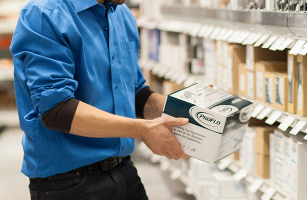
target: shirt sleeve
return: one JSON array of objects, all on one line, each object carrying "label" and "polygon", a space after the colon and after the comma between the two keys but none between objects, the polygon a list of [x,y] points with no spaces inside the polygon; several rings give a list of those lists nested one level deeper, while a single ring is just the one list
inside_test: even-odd
[{"label": "shirt sleeve", "polygon": [[26,119],[29,120],[40,119],[43,114],[61,102],[74,97],[74,93],[79,83],[74,79],[75,69],[73,53],[69,45],[68,37],[69,31],[68,27],[58,16],[47,9],[40,7],[32,7],[27,10],[21,11],[20,16],[12,41],[10,49],[15,59],[22,63],[27,81],[27,85],[33,105],[33,110],[27,114]]}]

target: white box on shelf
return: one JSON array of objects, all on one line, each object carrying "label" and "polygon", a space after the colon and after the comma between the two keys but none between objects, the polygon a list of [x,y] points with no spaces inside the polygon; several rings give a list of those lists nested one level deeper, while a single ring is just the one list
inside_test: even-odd
[{"label": "white box on shelf", "polygon": [[189,171],[191,171],[191,172],[196,179],[200,179],[211,180],[212,178],[212,164],[209,164],[199,160],[195,158],[189,158],[189,164],[190,166]]},{"label": "white box on shelf", "polygon": [[275,143],[274,148],[275,146],[275,155],[280,158],[283,159],[284,157],[284,137],[285,137],[282,131],[281,131],[277,129],[274,132],[275,137],[274,139]]},{"label": "white box on shelf", "polygon": [[272,132],[270,135],[270,180],[275,181],[275,136]]},{"label": "white box on shelf", "polygon": [[173,132],[183,150],[186,154],[212,164],[239,150],[241,148],[246,129],[249,122],[251,112],[253,107],[253,103],[249,101],[226,93],[201,84],[195,84],[188,87],[168,95],[162,117],[169,117],[167,116],[188,118],[189,122],[187,125],[173,128]]},{"label": "white box on shelf", "polygon": [[291,187],[290,183],[292,170],[291,169],[291,156],[292,142],[290,138],[286,136],[284,136],[284,168],[283,173],[284,177],[283,182],[283,188],[284,188],[286,192],[290,193],[290,189]]},{"label": "white box on shelf", "polygon": [[[278,184],[282,187],[283,187],[284,177],[284,160],[281,158],[276,156],[276,153],[275,155],[275,182]],[[276,137],[275,138],[276,140]]]},{"label": "white box on shelf", "polygon": [[307,175],[306,171],[307,167],[307,161],[306,157],[307,153],[307,141],[297,137],[292,137],[292,142],[291,161],[292,165],[291,170],[291,179],[290,183],[291,187],[290,196],[296,200],[306,200],[307,198],[306,190],[307,180]]},{"label": "white box on shelf", "polygon": [[216,172],[212,174],[214,184],[213,189],[213,195],[214,195],[219,199],[225,198],[226,199],[233,198],[237,199],[238,198],[246,198],[246,183],[243,181],[236,181],[234,178],[232,173],[224,172]]},{"label": "white box on shelf", "polygon": [[255,131],[254,129],[249,127],[246,131],[245,137],[243,141],[242,147],[240,151],[240,162],[248,171],[252,172],[256,172],[256,161],[255,142]]},{"label": "white box on shelf", "polygon": [[196,186],[194,190],[194,196],[199,200],[208,200],[210,197],[209,189],[210,191],[210,189],[213,185],[213,181],[209,181],[199,180],[196,182]]}]

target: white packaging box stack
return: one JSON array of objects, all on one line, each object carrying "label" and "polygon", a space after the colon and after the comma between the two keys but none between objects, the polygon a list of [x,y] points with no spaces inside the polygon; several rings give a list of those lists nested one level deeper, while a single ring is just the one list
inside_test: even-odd
[{"label": "white packaging box stack", "polygon": [[205,78],[206,82],[210,84],[214,84],[215,82],[216,61],[215,58],[216,54],[215,49],[215,44],[214,40],[208,39],[204,39],[205,57]]},{"label": "white packaging box stack", "polygon": [[284,136],[284,163],[283,176],[284,174],[283,183],[283,188],[284,188],[286,192],[290,193],[291,184],[290,186],[290,183],[292,170],[291,172],[291,153],[292,143],[290,137]]},{"label": "white packaging box stack", "polygon": [[206,162],[212,164],[239,150],[241,148],[247,126],[249,122],[251,112],[253,107],[253,103],[249,101],[226,93],[201,84],[195,84],[188,87],[168,95],[165,105],[162,117],[179,117],[188,118],[189,122],[187,125],[179,127],[173,127],[173,132],[183,150],[186,154]]},{"label": "white packaging box stack", "polygon": [[[246,189],[246,196],[248,200],[258,200],[262,198],[260,197],[264,194],[262,192],[258,190],[254,193],[252,192],[248,189]],[[251,185],[251,183],[245,183],[247,184],[247,188],[249,188]]]},{"label": "white packaging box stack", "polygon": [[282,187],[284,186],[285,162],[285,141],[285,136],[281,130],[275,129],[274,134],[274,147],[275,157],[274,161],[275,161],[274,165],[275,169],[274,167],[275,175],[274,173],[275,182],[281,186]]},{"label": "white packaging box stack", "polygon": [[208,200],[210,199],[210,195],[209,191],[212,186],[214,185],[213,181],[210,181],[198,180],[195,188],[194,195],[195,196],[197,200]]},{"label": "white packaging box stack", "polygon": [[275,136],[272,132],[270,135],[270,179],[271,181],[275,181],[275,142],[274,138],[275,140]]},{"label": "white packaging box stack", "polygon": [[292,187],[291,188],[290,194],[293,199],[298,200],[306,200],[307,198],[306,190],[307,180],[307,175],[306,171],[307,167],[307,161],[306,157],[307,153],[307,141],[297,137],[292,137],[292,142],[291,140],[292,145],[291,150],[292,148],[291,155],[291,161],[292,165],[291,170],[291,180],[290,182]]},{"label": "white packaging box stack", "polygon": [[193,174],[193,175],[196,179],[207,180],[211,180],[212,178],[213,167],[211,167],[215,165],[209,164],[194,158],[190,158],[189,161],[190,168],[189,169]]},{"label": "white packaging box stack", "polygon": [[210,191],[211,195],[209,196],[213,196],[217,199],[239,199],[243,198],[246,199],[246,183],[243,181],[237,181],[233,178],[233,174],[229,172],[216,172],[212,174],[214,185]]},{"label": "white packaging box stack", "polygon": [[256,161],[255,142],[255,130],[252,128],[248,127],[246,130],[245,138],[244,138],[241,150],[240,151],[240,162],[243,166],[245,168],[251,172],[256,172]]}]

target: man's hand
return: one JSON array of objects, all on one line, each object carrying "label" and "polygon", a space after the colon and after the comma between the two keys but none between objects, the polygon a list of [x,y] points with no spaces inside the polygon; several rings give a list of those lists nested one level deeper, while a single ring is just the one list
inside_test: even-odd
[{"label": "man's hand", "polygon": [[155,154],[165,156],[170,159],[180,160],[180,158],[185,159],[189,156],[186,156],[172,132],[172,126],[182,126],[188,124],[188,119],[182,118],[176,118],[166,117],[164,118],[157,118],[153,120],[148,120],[146,124],[147,124],[146,131],[141,134],[141,139],[151,150]]}]

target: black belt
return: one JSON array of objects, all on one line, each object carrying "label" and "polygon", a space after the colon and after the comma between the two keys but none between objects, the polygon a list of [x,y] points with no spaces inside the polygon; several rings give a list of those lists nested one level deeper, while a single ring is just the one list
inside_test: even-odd
[{"label": "black belt", "polygon": [[107,171],[115,167],[124,161],[131,157],[129,156],[125,157],[111,157],[95,163],[79,168],[73,171],[84,169],[96,170],[99,169],[105,171]]}]

